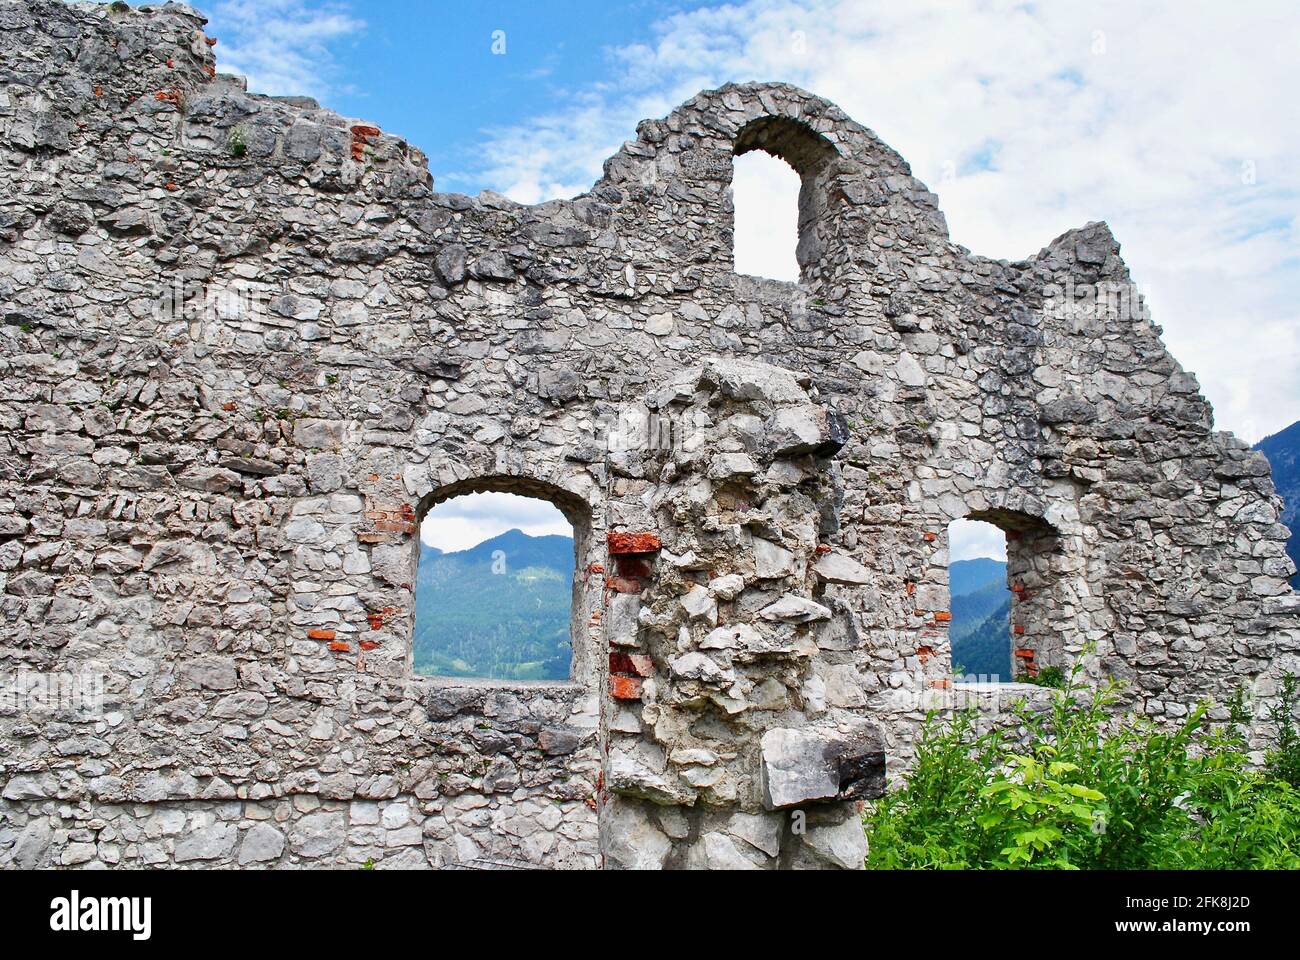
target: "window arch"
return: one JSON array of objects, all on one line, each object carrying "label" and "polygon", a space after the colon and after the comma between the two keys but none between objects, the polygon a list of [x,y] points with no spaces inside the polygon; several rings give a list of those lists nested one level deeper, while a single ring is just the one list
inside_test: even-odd
[{"label": "window arch", "polygon": [[415,674],[461,680],[514,682],[589,680],[593,659],[589,631],[592,586],[587,575],[591,536],[591,510],[579,496],[543,481],[515,476],[490,476],[455,482],[424,497],[417,509],[419,535],[413,547],[414,592],[408,663]]},{"label": "window arch", "polygon": [[1016,510],[995,509],[973,512],[949,526],[949,635],[953,670],[960,680],[983,682],[1033,681],[1054,684],[1066,668],[1064,644],[1056,625],[1071,614],[1061,537],[1057,529],[1043,519]]},{"label": "window arch", "polygon": [[[736,159],[758,150],[783,163],[733,163],[733,250],[737,272],[764,271],[755,275],[810,282],[823,253],[826,237],[829,187],[837,152],[833,144],[806,124],[787,117],[765,117],[747,124],[734,139],[733,151]],[[793,226],[793,265],[789,261],[788,247],[781,234],[789,235]],[[798,185],[793,214],[789,211],[796,180]],[[782,172],[787,168],[795,173],[793,178]]]}]

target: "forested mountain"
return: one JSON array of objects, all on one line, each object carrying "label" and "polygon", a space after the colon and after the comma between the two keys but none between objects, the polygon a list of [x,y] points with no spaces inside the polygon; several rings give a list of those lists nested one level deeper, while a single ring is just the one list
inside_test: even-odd
[{"label": "forested mountain", "polygon": [[953,672],[963,675],[983,675],[1003,681],[1011,680],[1010,595],[1006,580],[1006,563],[988,558],[954,562],[949,568],[952,620],[950,626]]},{"label": "forested mountain", "polygon": [[[1292,534],[1287,551],[1300,568],[1300,421],[1264,440],[1255,447],[1265,454],[1272,467],[1274,481],[1278,494],[1283,498],[1284,506],[1281,521],[1291,528]],[[1300,589],[1300,573],[1292,581],[1293,586]]]},{"label": "forested mountain", "polygon": [[531,537],[516,528],[467,550],[447,554],[431,547],[422,547],[416,586],[415,670],[420,674],[514,680],[568,679],[571,661],[570,617],[574,560],[573,538],[558,536]]}]

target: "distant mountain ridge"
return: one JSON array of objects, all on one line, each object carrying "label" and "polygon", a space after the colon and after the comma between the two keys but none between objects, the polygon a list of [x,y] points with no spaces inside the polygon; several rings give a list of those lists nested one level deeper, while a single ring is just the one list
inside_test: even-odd
[{"label": "distant mountain ridge", "polygon": [[[1275,487],[1284,504],[1280,521],[1288,526],[1292,532],[1287,552],[1300,568],[1300,421],[1284,430],[1261,441],[1254,448],[1264,453],[1271,465]],[[1300,590],[1300,573],[1292,579],[1292,586]]]},{"label": "distant mountain ridge", "polygon": [[532,537],[514,528],[465,550],[448,553],[422,545],[416,583],[415,671],[421,674],[511,680],[561,680],[569,678],[571,663],[571,605],[574,558],[574,539],[557,535]]},{"label": "distant mountain ridge", "polygon": [[949,633],[954,671],[963,675],[982,675],[1004,681],[1011,680],[1010,599],[1006,576],[1006,563],[988,558],[952,562],[949,568],[951,621]]}]

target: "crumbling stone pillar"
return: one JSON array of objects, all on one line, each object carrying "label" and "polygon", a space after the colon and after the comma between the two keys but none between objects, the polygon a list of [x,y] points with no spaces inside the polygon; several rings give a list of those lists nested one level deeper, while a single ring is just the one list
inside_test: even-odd
[{"label": "crumbling stone pillar", "polygon": [[782,866],[860,867],[866,846],[854,800],[879,794],[884,785],[884,756],[877,728],[864,714],[857,646],[848,614],[870,574],[860,563],[827,545],[836,539],[841,486],[833,458],[847,438],[844,420],[811,396],[806,379],[763,363],[714,359],[670,379],[624,420],[670,422],[672,445],[617,450],[610,457],[610,560],[615,566],[607,601],[610,674],[604,724],[607,741],[601,815],[602,841],[607,865],[620,867],[759,868]]}]

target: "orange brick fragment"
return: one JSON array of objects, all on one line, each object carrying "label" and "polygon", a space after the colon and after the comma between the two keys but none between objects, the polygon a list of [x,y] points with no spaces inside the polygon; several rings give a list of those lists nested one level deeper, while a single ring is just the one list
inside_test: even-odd
[{"label": "orange brick fragment", "polygon": [[610,695],[615,699],[622,700],[640,700],[642,695],[643,679],[636,677],[614,675],[609,678]]}]

